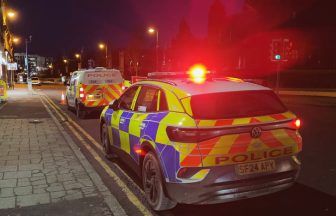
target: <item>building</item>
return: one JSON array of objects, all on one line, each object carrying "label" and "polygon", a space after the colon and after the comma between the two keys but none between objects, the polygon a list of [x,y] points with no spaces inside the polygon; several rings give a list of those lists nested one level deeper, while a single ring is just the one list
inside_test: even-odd
[{"label": "building", "polygon": [[7,1],[5,0],[0,0],[0,21],[1,25],[0,30],[1,31],[0,38],[0,79],[1,79],[11,84],[13,80],[14,76],[14,75],[13,71],[7,70],[8,63],[14,62],[13,61],[13,36],[10,31],[9,28],[7,20]]},{"label": "building", "polygon": [[[38,76],[45,72],[46,71],[50,70],[50,69],[52,66],[53,59],[49,57],[45,57],[37,55],[28,55],[28,66],[31,76]],[[23,72],[27,73],[27,71],[25,71],[25,60],[26,54],[24,53],[15,53],[14,56],[15,62],[17,62],[18,66],[18,73],[22,73]]]}]

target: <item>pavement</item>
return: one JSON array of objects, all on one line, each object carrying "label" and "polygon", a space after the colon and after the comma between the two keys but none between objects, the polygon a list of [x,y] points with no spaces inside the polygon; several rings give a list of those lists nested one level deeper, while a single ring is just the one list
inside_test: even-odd
[{"label": "pavement", "polygon": [[14,91],[9,91],[9,101],[0,107],[0,215],[125,215],[122,209],[118,209],[119,203],[104,184],[97,173],[79,150],[70,136],[56,120],[39,95],[31,93],[24,89],[19,88]]}]

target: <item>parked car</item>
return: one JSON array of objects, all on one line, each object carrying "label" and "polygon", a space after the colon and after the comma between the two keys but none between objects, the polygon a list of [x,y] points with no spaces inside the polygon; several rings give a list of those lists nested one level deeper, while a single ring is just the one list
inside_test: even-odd
[{"label": "parked car", "polygon": [[38,77],[33,77],[31,78],[32,82],[32,85],[36,85],[40,86],[41,84],[41,82]]}]

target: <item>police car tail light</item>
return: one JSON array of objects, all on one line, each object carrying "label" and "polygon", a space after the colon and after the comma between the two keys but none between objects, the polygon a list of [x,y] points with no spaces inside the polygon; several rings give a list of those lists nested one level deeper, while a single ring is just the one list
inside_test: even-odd
[{"label": "police car tail light", "polygon": [[221,135],[225,133],[225,131],[216,129],[202,130],[201,129],[185,128],[171,127],[167,127],[167,133],[170,140],[174,142],[194,143],[204,141]]},{"label": "police car tail light", "polygon": [[298,130],[300,129],[302,125],[302,121],[300,119],[296,118],[297,119],[294,119],[284,123],[281,125],[282,127],[294,130]]},{"label": "police car tail light", "polygon": [[180,142],[193,143],[198,142],[198,130],[196,129],[178,128],[176,127],[167,127],[167,133],[170,140],[174,142]]}]

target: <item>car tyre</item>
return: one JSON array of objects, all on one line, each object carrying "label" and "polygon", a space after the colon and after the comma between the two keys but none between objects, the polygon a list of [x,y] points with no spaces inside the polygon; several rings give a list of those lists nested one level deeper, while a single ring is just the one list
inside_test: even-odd
[{"label": "car tyre", "polygon": [[115,159],[119,158],[118,157],[115,153],[113,153],[111,145],[109,139],[108,131],[107,126],[104,122],[101,129],[101,140],[105,155],[106,158],[110,160]]},{"label": "car tyre", "polygon": [[146,155],[143,162],[142,171],[142,175],[143,187],[145,192],[146,198],[151,207],[156,211],[162,211],[171,209],[175,207],[177,203],[169,199],[165,194],[163,187],[163,180],[161,171],[159,163],[154,153],[150,151]]},{"label": "car tyre", "polygon": [[84,119],[86,114],[85,111],[86,110],[83,110],[78,102],[76,102],[76,116],[81,119]]},{"label": "car tyre", "polygon": [[67,108],[68,110],[72,110],[72,109],[69,104],[68,98],[66,96],[66,102]]}]

